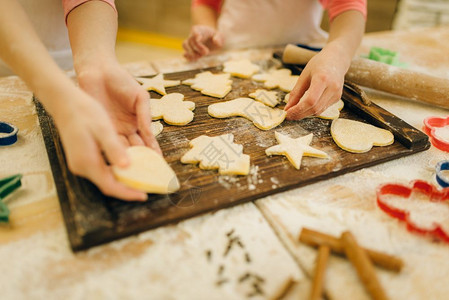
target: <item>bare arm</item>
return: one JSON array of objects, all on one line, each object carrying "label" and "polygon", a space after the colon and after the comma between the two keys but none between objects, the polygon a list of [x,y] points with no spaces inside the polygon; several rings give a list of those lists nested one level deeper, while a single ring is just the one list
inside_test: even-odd
[{"label": "bare arm", "polygon": [[25,82],[36,95],[53,118],[59,131],[66,155],[69,168],[76,174],[87,178],[94,182],[105,194],[128,200],[145,200],[147,194],[129,189],[115,180],[109,167],[104,161],[102,153],[103,151],[111,163],[123,166],[127,164],[127,158],[122,144],[111,120],[104,107],[83,91],[75,86],[72,82],[53,60],[35,32],[25,12],[18,2],[14,0],[0,0],[0,56]]},{"label": "bare arm", "polygon": [[301,119],[308,116],[318,114],[325,110],[326,108],[340,99],[344,82],[344,77],[350,65],[352,59],[362,39],[365,27],[365,18],[359,11],[349,10],[335,17],[330,26],[329,38],[327,43],[321,51],[315,57],[311,59],[302,73],[295,87],[291,93],[289,102],[286,106],[287,114],[287,119]]}]

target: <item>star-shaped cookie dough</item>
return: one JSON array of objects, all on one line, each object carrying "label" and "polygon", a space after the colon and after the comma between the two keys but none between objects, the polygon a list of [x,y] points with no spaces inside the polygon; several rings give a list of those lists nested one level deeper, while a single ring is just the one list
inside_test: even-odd
[{"label": "star-shaped cookie dough", "polygon": [[306,156],[322,158],[328,158],[327,153],[309,146],[311,142],[313,137],[313,133],[295,139],[282,134],[278,132],[275,132],[275,137],[279,144],[266,149],[265,152],[267,156],[276,155],[285,155],[291,163],[296,169],[300,169],[301,161],[303,156]]},{"label": "star-shaped cookie dough", "polygon": [[165,87],[171,87],[175,86],[180,85],[180,81],[178,80],[166,80],[163,78],[163,74],[159,74],[151,78],[140,77],[136,77],[137,81],[142,84],[142,87],[148,91],[154,91],[162,95],[166,95],[166,92]]},{"label": "star-shaped cookie dough", "polygon": [[291,75],[291,70],[283,68],[285,69],[272,70],[267,73],[253,75],[252,78],[256,81],[264,82],[264,86],[269,89],[279,88],[283,91],[288,92],[292,91],[299,77],[298,75]]},{"label": "star-shaped cookie dough", "polygon": [[275,107],[280,102],[278,96],[278,92],[274,91],[270,91],[263,89],[258,89],[254,92],[249,94],[249,98],[250,97],[266,105],[271,107]]},{"label": "star-shaped cookie dough", "polygon": [[208,71],[199,73],[193,78],[185,80],[182,83],[186,85],[190,85],[192,89],[199,91],[203,94],[209,96],[220,98],[224,97],[231,91],[232,87],[232,81],[229,73],[215,74]]},{"label": "star-shaped cookie dough", "polygon": [[257,73],[260,69],[261,68],[257,65],[252,63],[250,60],[246,59],[243,59],[239,60],[232,60],[224,63],[224,67],[223,72],[229,73],[233,76],[243,78],[248,78]]},{"label": "star-shaped cookie dough", "polygon": [[185,125],[192,121],[194,115],[192,111],[195,107],[195,103],[191,101],[183,101],[184,95],[177,93],[172,93],[167,95],[166,95],[159,99],[150,99],[150,107],[153,120],[162,119],[168,124],[173,125]]}]

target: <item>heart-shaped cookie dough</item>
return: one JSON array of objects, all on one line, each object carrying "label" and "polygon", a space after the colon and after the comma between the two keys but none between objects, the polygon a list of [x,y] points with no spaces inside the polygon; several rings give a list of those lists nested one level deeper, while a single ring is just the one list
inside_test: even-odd
[{"label": "heart-shaped cookie dough", "polygon": [[331,129],[331,134],[336,144],[344,150],[355,153],[361,153],[369,151],[374,146],[386,146],[392,144],[394,141],[394,136],[390,131],[376,127],[375,126],[357,121],[345,119],[337,119],[332,122]]},{"label": "heart-shaped cookie dough", "polygon": [[167,194],[175,192],[181,187],[175,173],[167,163],[163,157],[150,148],[143,146],[132,146],[127,149],[127,153],[131,162],[128,167],[122,168],[115,166],[112,167],[113,172],[118,181],[129,187],[149,193],[162,194]]}]

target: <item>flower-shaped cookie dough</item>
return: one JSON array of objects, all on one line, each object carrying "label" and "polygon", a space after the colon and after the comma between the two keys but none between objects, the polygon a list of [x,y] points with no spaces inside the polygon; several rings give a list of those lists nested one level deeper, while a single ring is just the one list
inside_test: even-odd
[{"label": "flower-shaped cookie dough", "polygon": [[444,118],[436,117],[429,117],[424,120],[424,125],[423,130],[430,138],[431,143],[437,148],[445,152],[449,152],[449,117]]},{"label": "flower-shaped cookie dough", "polygon": [[250,60],[246,59],[243,59],[239,60],[233,60],[225,62],[224,65],[223,72],[228,73],[229,73],[233,76],[243,78],[249,78],[260,70],[260,67],[257,65],[252,63]]},{"label": "flower-shaped cookie dough", "polygon": [[208,71],[199,73],[193,78],[185,80],[182,83],[186,85],[190,85],[192,89],[200,91],[204,95],[221,98],[225,97],[232,89],[232,81],[230,78],[231,75],[229,73],[215,74]]},{"label": "flower-shaped cookie dough", "polygon": [[150,107],[153,120],[162,119],[168,124],[173,125],[185,125],[192,121],[194,116],[192,111],[195,107],[195,103],[191,101],[183,101],[184,95],[177,93],[174,93],[163,96],[161,99],[150,99]]},{"label": "flower-shaped cookie dough", "polygon": [[253,75],[252,78],[256,81],[264,82],[264,88],[271,89],[278,88],[286,92],[291,92],[293,89],[299,77],[298,75],[291,75],[291,71],[288,69],[280,69],[276,70],[272,70],[267,73]]},{"label": "flower-shaped cookie dough", "polygon": [[243,146],[234,143],[234,136],[231,134],[224,134],[219,136],[211,137],[203,135],[196,138],[190,141],[191,149],[181,157],[181,162],[187,164],[199,164],[200,169],[218,169],[220,174],[235,175],[246,175],[249,173],[250,163],[250,159],[249,155],[243,154]]},{"label": "flower-shaped cookie dough", "polygon": [[162,95],[166,95],[166,92],[165,87],[171,87],[175,86],[180,85],[180,81],[178,80],[166,80],[163,78],[163,74],[159,74],[151,78],[139,77],[135,79],[140,83],[141,83],[143,88],[149,91],[154,91]]},{"label": "flower-shaped cookie dough", "polygon": [[275,137],[279,144],[266,149],[265,151],[266,155],[285,155],[291,163],[296,169],[300,169],[302,158],[304,156],[323,158],[328,158],[327,153],[309,146],[313,138],[313,133],[297,138],[291,138],[278,132],[275,132]]},{"label": "flower-shaped cookie dough", "polygon": [[410,185],[396,184],[392,183],[380,185],[377,189],[377,203],[380,209],[392,217],[398,219],[406,224],[408,230],[414,232],[439,238],[449,243],[449,189],[439,190],[434,186],[422,180],[411,181]]},{"label": "flower-shaped cookie dough", "polygon": [[331,134],[336,144],[341,148],[349,152],[358,153],[368,152],[374,146],[386,146],[392,144],[394,141],[394,136],[390,131],[376,127],[372,125],[357,121],[345,119],[337,119],[332,122],[331,129]]}]

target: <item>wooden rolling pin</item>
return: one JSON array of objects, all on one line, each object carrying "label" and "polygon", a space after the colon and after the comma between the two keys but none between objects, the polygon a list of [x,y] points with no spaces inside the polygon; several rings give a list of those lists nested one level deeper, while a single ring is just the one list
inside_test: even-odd
[{"label": "wooden rolling pin", "polygon": [[[345,77],[346,80],[363,86],[424,102],[445,108],[449,108],[449,79],[440,78],[422,73],[397,67],[371,60],[362,58],[354,58]],[[287,45],[283,54],[283,62],[289,64],[296,64],[305,65],[317,52],[298,47],[294,45]]]}]

